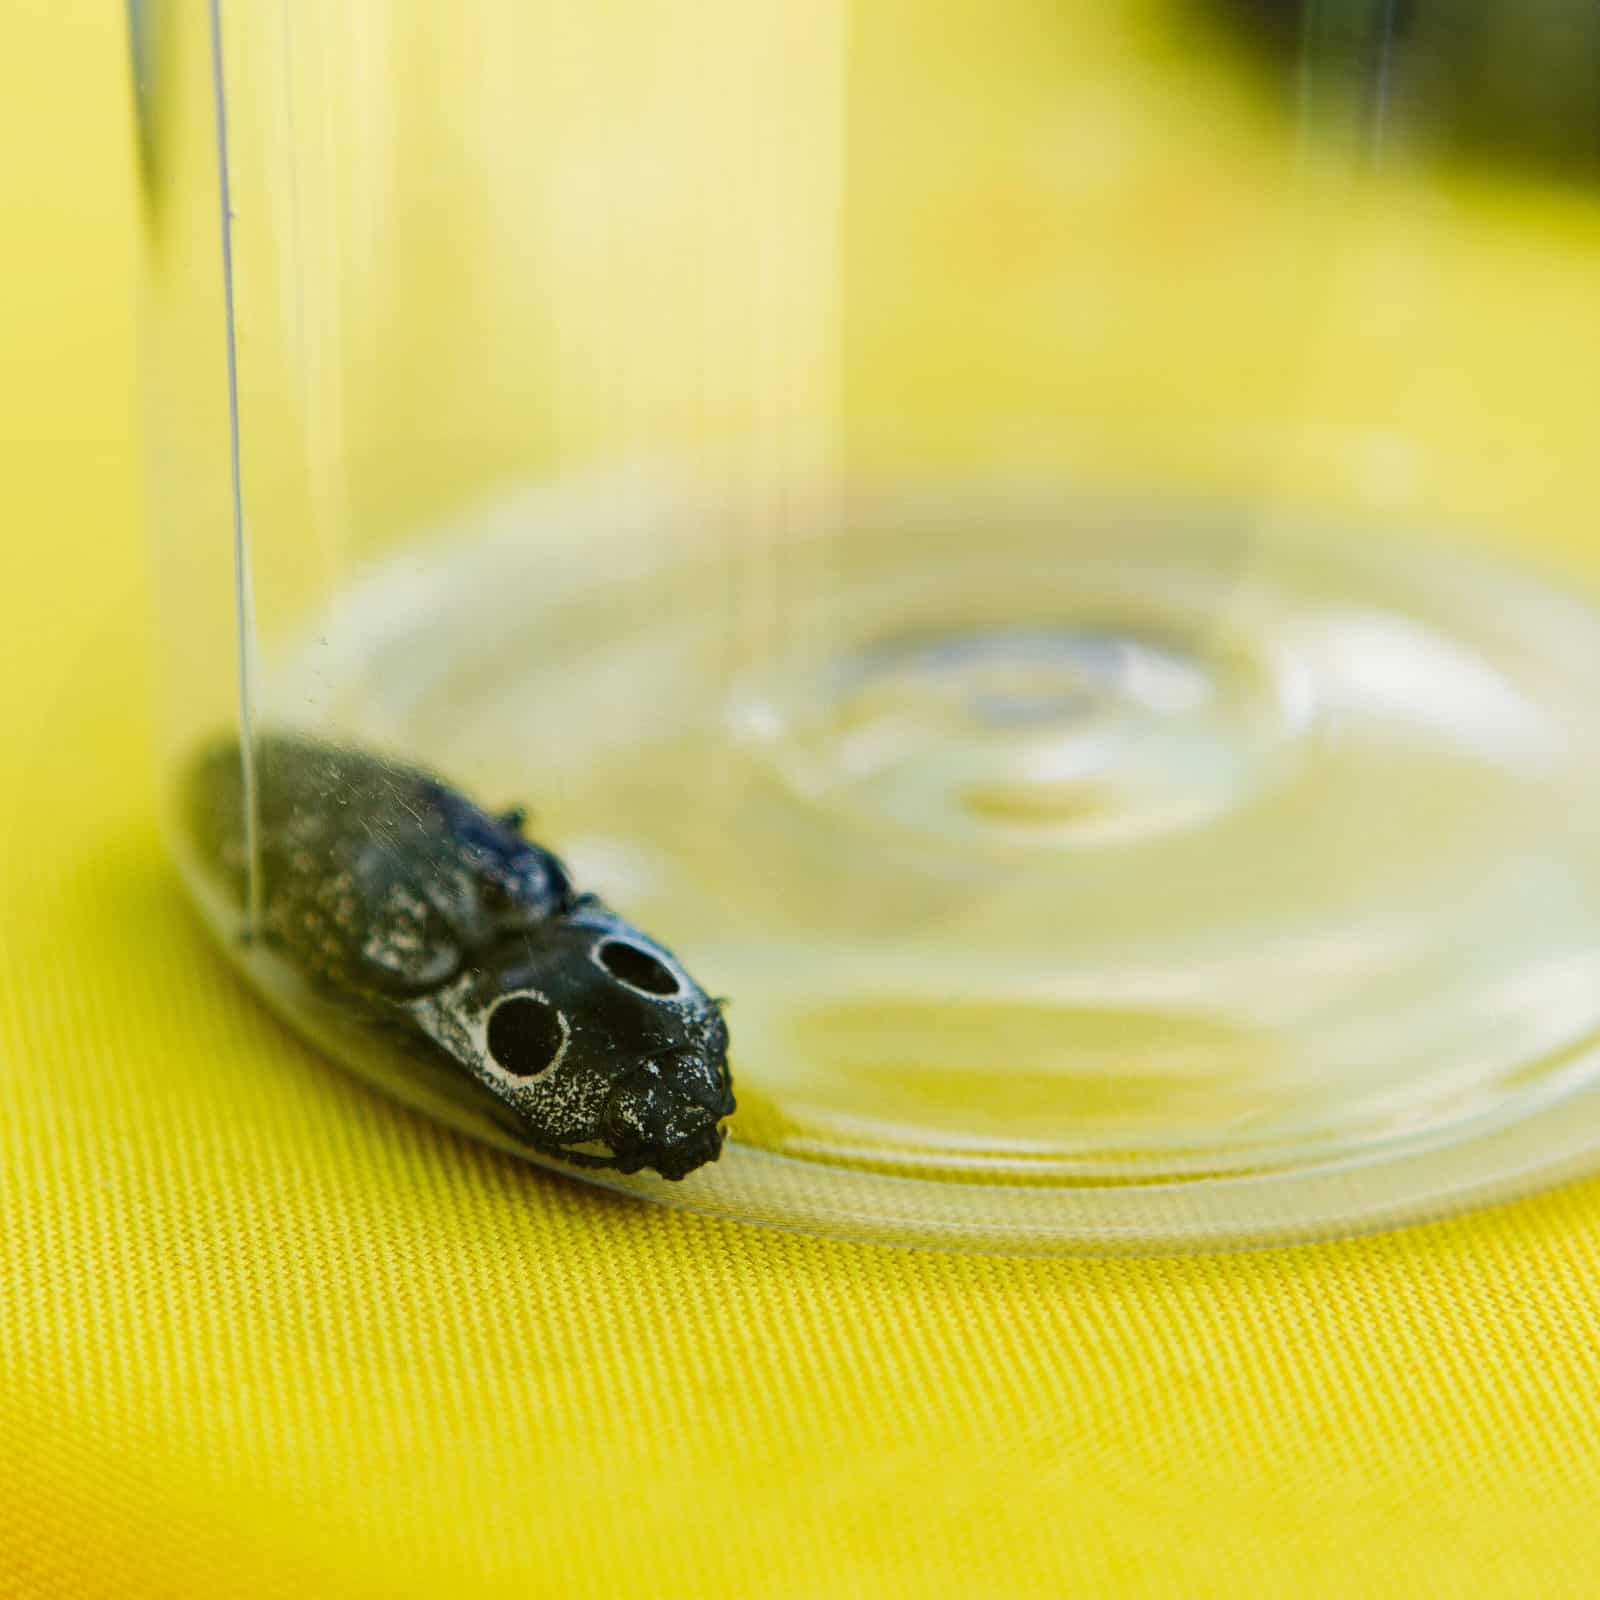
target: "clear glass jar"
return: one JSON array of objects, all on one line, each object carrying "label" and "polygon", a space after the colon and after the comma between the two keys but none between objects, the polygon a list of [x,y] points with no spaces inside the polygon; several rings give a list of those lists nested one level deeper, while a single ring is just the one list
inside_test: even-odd
[{"label": "clear glass jar", "polygon": [[[859,1238],[1007,1250],[1211,1248],[1381,1225],[1577,1170],[1600,1129],[1592,1043],[1600,1011],[1600,633],[1593,601],[1593,440],[1600,435],[1600,212],[1591,128],[1600,30],[1558,5],[1206,0],[590,0],[275,3],[136,0],[150,472],[174,847],[201,907],[266,995],[349,1066],[509,1149],[657,1201]],[[544,845],[726,1008],[737,1107],[722,1154],[685,1175],[620,1171],[604,1138],[583,1140],[584,1166],[483,1109],[501,1066],[485,1033],[441,1045],[447,985],[493,962],[407,858],[346,890],[357,935],[406,872],[461,948],[437,970],[414,962],[403,1001],[298,945],[287,853],[322,805],[389,839],[383,784],[276,792],[294,735],[415,784],[422,768]],[[222,842],[195,822],[197,771],[237,826]],[[676,1070],[643,1034],[629,1071]],[[297,894],[337,864],[311,851]]]}]

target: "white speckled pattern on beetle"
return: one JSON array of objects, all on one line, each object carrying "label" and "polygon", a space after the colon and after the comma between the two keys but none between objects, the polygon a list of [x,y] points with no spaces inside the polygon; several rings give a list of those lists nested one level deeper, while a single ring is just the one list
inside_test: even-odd
[{"label": "white speckled pattern on beetle", "polygon": [[[303,736],[273,733],[256,741],[257,841],[261,867],[261,936],[319,992],[449,1067],[450,1090],[537,1151],[577,1165],[653,1170],[675,1180],[720,1154],[723,1121],[734,1109],[722,1012],[669,952],[590,895],[577,895],[559,858],[523,837],[521,811],[490,815],[426,771]],[[206,868],[241,911],[247,896],[244,790],[239,746],[231,741],[204,750],[189,774],[185,802],[189,834]]]}]

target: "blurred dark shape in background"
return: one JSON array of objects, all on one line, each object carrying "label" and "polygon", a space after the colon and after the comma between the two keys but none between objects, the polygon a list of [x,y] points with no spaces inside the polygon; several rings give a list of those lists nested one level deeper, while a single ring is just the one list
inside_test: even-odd
[{"label": "blurred dark shape in background", "polygon": [[1260,53],[1294,69],[1294,78],[1362,97],[1372,118],[1376,143],[1446,148],[1478,161],[1527,166],[1592,183],[1600,183],[1600,0],[1197,0],[1204,10],[1225,20]]}]

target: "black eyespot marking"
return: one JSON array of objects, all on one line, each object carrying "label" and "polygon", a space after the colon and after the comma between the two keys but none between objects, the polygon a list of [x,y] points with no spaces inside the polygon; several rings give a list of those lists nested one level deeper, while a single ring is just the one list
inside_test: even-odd
[{"label": "black eyespot marking", "polygon": [[598,952],[600,962],[611,974],[629,986],[649,994],[664,997],[677,995],[680,991],[678,981],[671,971],[655,958],[635,945],[620,940],[608,939],[600,945]]},{"label": "black eyespot marking", "polygon": [[528,996],[510,996],[495,1007],[488,1020],[487,1045],[490,1056],[505,1071],[519,1077],[534,1076],[551,1066],[566,1041],[566,1029],[559,1011],[544,1000]]}]

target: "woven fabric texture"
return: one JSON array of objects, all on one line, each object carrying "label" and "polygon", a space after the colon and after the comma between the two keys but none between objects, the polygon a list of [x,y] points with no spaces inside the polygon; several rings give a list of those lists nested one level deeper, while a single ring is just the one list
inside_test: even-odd
[{"label": "woven fabric texture", "polygon": [[5,564],[0,623],[0,1596],[44,1597],[773,1596],[1583,1596],[1600,1585],[1600,1181],[1387,1237],[1236,1257],[1104,1261],[980,1259],[847,1246],[718,1224],[609,1197],[484,1151],[371,1094],[305,1049],[238,984],[188,910],[155,832],[144,668],[149,610],[133,507],[125,87],[114,7],[15,0],[0,61],[0,189],[8,290],[0,302],[0,496]]}]

